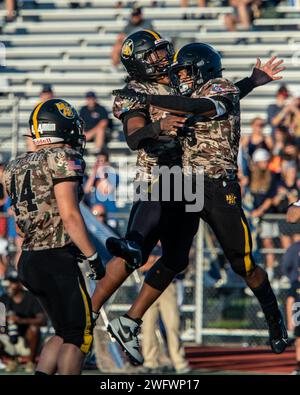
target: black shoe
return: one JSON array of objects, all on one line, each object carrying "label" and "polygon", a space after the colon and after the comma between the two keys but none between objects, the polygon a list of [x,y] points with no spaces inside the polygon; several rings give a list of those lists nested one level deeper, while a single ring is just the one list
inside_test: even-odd
[{"label": "black shoe", "polygon": [[269,338],[270,344],[272,351],[276,354],[280,354],[285,350],[288,345],[288,336],[287,332],[281,312],[279,312],[279,314],[267,318],[267,322],[269,327]]},{"label": "black shoe", "polygon": [[109,237],[106,242],[106,247],[109,252],[114,256],[123,258],[132,269],[135,269],[141,266],[142,262],[142,254],[140,249],[138,245],[133,241],[129,241],[123,238]]}]

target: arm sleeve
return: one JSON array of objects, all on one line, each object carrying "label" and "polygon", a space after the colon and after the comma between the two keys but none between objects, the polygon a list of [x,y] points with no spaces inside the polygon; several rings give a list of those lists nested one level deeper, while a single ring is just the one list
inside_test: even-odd
[{"label": "arm sleeve", "polygon": [[149,123],[143,127],[137,130],[130,134],[128,132],[127,123],[129,119],[135,116],[141,116],[141,112],[133,111],[127,114],[126,114],[123,120],[123,129],[126,141],[130,149],[135,150],[139,149],[143,147],[147,140],[152,139],[158,139],[159,135],[161,131],[160,126],[160,121],[152,122],[154,123]]},{"label": "arm sleeve", "polygon": [[51,152],[48,158],[48,164],[50,172],[54,185],[61,182],[68,181],[78,181],[82,182],[83,177],[85,168],[85,163],[81,155],[76,151],[72,149],[59,149]]},{"label": "arm sleeve", "polygon": [[162,108],[165,108],[171,110],[181,111],[184,113],[191,113],[199,115],[216,110],[216,106],[215,101],[208,98],[200,97],[202,98],[194,98],[179,96],[157,95],[149,95],[149,104]]},{"label": "arm sleeve", "polygon": [[240,99],[244,98],[246,96],[253,90],[255,86],[251,78],[247,77],[235,83],[235,86],[239,89],[240,93]]},{"label": "arm sleeve", "polygon": [[239,97],[240,91],[232,82],[225,79],[215,79],[208,83],[204,88],[200,88],[198,92],[200,98],[194,98],[178,96],[168,96],[162,95],[160,96],[148,95],[148,103],[155,106],[172,110],[181,111],[184,113],[192,113],[196,115],[204,114],[208,112],[215,111],[215,115],[209,117],[212,118],[218,117],[232,110],[233,106],[239,101]]}]

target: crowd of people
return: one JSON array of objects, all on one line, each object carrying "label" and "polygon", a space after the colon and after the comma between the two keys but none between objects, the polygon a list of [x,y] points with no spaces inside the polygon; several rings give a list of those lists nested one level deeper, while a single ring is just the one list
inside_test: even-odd
[{"label": "crowd of people", "polygon": [[[256,116],[251,123],[251,134],[242,136],[240,152],[240,178],[246,209],[249,215],[252,228],[258,242],[258,246],[270,250],[275,247],[288,248],[294,243],[300,232],[299,225],[286,224],[285,219],[275,219],[270,216],[268,220],[267,214],[285,214],[289,205],[298,200],[300,184],[298,175],[299,171],[299,133],[298,129],[299,117],[299,99],[292,96],[287,87],[282,84],[277,92],[274,104],[269,105],[265,119]],[[273,277],[274,266],[277,257],[271,252],[266,252],[265,257],[265,263],[271,277]],[[269,135],[263,132],[269,127]],[[279,243],[275,244],[277,238]]]}]

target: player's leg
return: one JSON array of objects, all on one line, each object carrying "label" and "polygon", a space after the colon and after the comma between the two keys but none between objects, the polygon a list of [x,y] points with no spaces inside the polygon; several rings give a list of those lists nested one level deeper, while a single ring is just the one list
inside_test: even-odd
[{"label": "player's leg", "polygon": [[287,335],[282,316],[279,310],[276,297],[271,287],[267,274],[261,267],[255,264],[252,253],[252,243],[250,230],[244,213],[241,207],[241,197],[239,184],[234,181],[216,182],[212,187],[214,190],[214,197],[207,217],[207,221],[216,235],[233,270],[243,278],[258,300],[261,306],[269,326],[270,340],[273,352],[278,353],[283,352],[287,345]]},{"label": "player's leg", "polygon": [[50,338],[44,345],[40,355],[38,364],[36,368],[35,375],[54,375],[57,370],[57,363],[59,352],[63,343],[63,338],[55,335]]},{"label": "player's leg", "polygon": [[199,221],[199,214],[191,213],[185,213],[184,207],[172,206],[168,205],[167,209],[163,207],[160,226],[161,232],[161,240],[163,252],[163,256],[159,259],[147,273],[144,283],[138,296],[125,316],[116,319],[110,322],[108,329],[113,335],[130,357],[135,364],[143,364],[143,357],[139,348],[138,335],[142,321],[141,319],[147,310],[159,297],[172,281],[176,275],[182,271],[187,267],[189,259],[189,253],[193,240],[194,236],[197,232]]},{"label": "player's leg", "polygon": [[122,284],[133,271],[133,270],[129,268],[124,259],[118,257],[114,257],[106,264],[106,269],[105,276],[97,282],[96,287],[92,296],[92,309],[94,313],[98,313],[98,312],[104,304]]},{"label": "player's leg", "polygon": [[74,276],[69,281],[68,286],[64,285],[68,294],[68,300],[65,305],[68,310],[64,312],[65,318],[61,325],[61,330],[64,343],[61,348],[58,356],[57,367],[58,373],[62,375],[77,375],[81,373],[83,363],[85,357],[91,349],[93,339],[93,335],[92,335],[94,323],[92,313],[91,299],[86,288],[85,282],[81,272],[77,264],[75,265],[74,272]]},{"label": "player's leg", "polygon": [[[52,322],[57,335],[45,349],[42,354],[42,359],[37,368],[38,371],[47,374],[53,374],[57,369],[59,374],[80,374],[82,363],[92,344],[92,317],[91,302],[85,287],[85,283],[80,270],[77,264],[76,253],[70,248],[41,251],[23,252],[21,257],[19,267],[19,274],[22,281],[27,288],[37,296]],[[51,365],[47,364],[46,361],[52,361]],[[46,366],[47,370],[42,370]],[[61,337],[63,342],[59,341]]]},{"label": "player's leg", "polygon": [[[92,298],[92,302],[93,312],[97,313],[103,305],[109,298],[122,284],[127,278],[135,270],[129,266],[125,260],[119,257],[114,257],[106,266],[106,273],[104,277],[97,282],[96,288],[93,294]],[[142,257],[142,264],[147,262],[149,255],[153,249],[156,245],[159,239],[159,228],[157,227],[149,232],[147,239],[143,243],[141,251]],[[128,224],[128,229],[130,228],[132,220],[135,215],[138,208],[139,204],[136,203],[132,208]]]},{"label": "player's leg", "polygon": [[128,312],[129,317],[141,319],[144,314],[149,307],[154,302],[173,280],[176,275],[182,271],[188,266],[190,249],[195,235],[197,232],[199,224],[199,213],[186,213],[184,203],[177,203],[169,204],[165,202],[162,207],[161,226],[161,240],[163,255],[147,273],[143,286],[137,298]]},{"label": "player's leg", "polygon": [[157,201],[139,201],[134,203],[131,213],[125,238],[118,238],[110,237],[106,243],[106,247],[111,254],[122,258],[130,265],[134,268],[140,266],[143,260],[142,253],[146,240],[151,232],[158,226],[161,214],[161,203]]},{"label": "player's leg", "polygon": [[[133,363],[139,365],[143,363],[143,357],[139,349],[139,344],[137,335],[140,330],[140,326],[142,321],[138,318],[136,319],[126,314],[110,321],[108,328],[109,333],[117,340],[124,350],[124,351],[129,353]],[[159,239],[159,226],[157,229],[153,229],[147,239],[145,240],[144,247],[142,250],[143,259],[143,263],[146,263],[151,252],[156,245]]]}]

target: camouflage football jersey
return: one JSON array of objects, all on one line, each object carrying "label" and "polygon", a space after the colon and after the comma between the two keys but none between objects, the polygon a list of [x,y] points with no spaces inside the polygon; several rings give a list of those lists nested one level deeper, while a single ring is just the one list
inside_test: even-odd
[{"label": "camouflage football jersey", "polygon": [[230,111],[222,116],[212,119],[194,116],[190,117],[188,124],[195,131],[189,137],[181,140],[183,145],[183,165],[186,171],[188,165],[193,173],[198,171],[200,166],[204,168],[204,174],[210,177],[218,177],[224,175],[228,172],[236,174],[238,169],[237,158],[239,148],[240,132],[240,120],[239,89],[230,81],[223,78],[218,78],[208,82],[194,92],[191,97],[209,97],[216,100],[220,97],[231,103],[232,107]]},{"label": "camouflage football jersey", "polygon": [[[155,166],[166,166],[171,167],[175,165],[181,166],[182,158],[182,148],[177,136],[176,132],[167,132],[163,131],[160,136],[172,137],[163,141],[154,140],[149,142],[145,148],[138,150],[137,163],[137,175],[136,179],[147,180],[151,181],[151,169]],[[128,100],[116,96],[113,106],[113,112],[115,117],[121,120],[128,111],[135,111],[143,113],[146,117],[148,122],[155,122],[165,117],[169,113],[153,106],[148,106],[137,103],[133,103]],[[174,93],[170,87],[157,83],[130,81],[124,89],[133,89],[133,90],[151,95],[169,95]]]},{"label": "camouflage football jersey", "polygon": [[[54,193],[54,185],[65,180],[78,180],[81,184],[85,168],[85,163],[81,155],[76,151],[70,148],[57,148],[45,148],[38,151],[22,154],[6,166],[4,174],[5,185],[8,193],[11,199],[11,205],[15,215],[17,225],[24,236],[22,250],[39,250],[63,247],[72,241],[64,228],[62,220],[60,216]],[[81,193],[79,189],[79,199]]]}]

